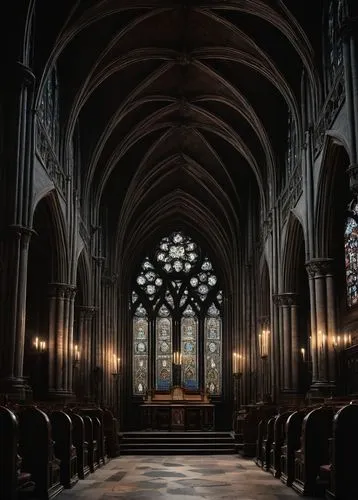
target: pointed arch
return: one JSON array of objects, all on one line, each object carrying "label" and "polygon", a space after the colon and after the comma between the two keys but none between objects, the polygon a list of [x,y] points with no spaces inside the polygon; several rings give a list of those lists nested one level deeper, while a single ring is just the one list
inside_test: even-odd
[{"label": "pointed arch", "polygon": [[326,139],[323,152],[320,174],[318,181],[315,214],[315,240],[316,254],[320,257],[333,257],[340,251],[337,247],[338,242],[336,236],[339,232],[343,232],[346,206],[349,201],[349,180],[346,171],[350,164],[349,155],[349,150],[344,140],[344,138],[330,135]]},{"label": "pointed arch", "polygon": [[80,253],[78,257],[77,264],[77,284],[76,282],[77,290],[78,302],[82,305],[90,305],[92,302],[91,277],[91,270],[89,256],[87,251],[84,247]]},{"label": "pointed arch", "polygon": [[[47,231],[53,253],[52,256],[52,279],[54,282],[65,283],[69,283],[69,252],[66,227],[63,210],[57,191],[54,189],[45,194],[42,198],[38,199],[36,204],[33,209],[32,219],[35,220],[36,213],[39,209],[39,207],[44,206],[48,219],[48,226],[42,230]],[[36,232],[36,226],[34,228]]]},{"label": "pointed arch", "polygon": [[303,226],[297,217],[291,212],[287,224],[285,240],[282,256],[283,254],[282,285],[282,290],[285,292],[297,292],[299,285],[299,275],[302,270],[300,267],[300,262],[306,260],[304,259],[305,251],[305,239]]}]

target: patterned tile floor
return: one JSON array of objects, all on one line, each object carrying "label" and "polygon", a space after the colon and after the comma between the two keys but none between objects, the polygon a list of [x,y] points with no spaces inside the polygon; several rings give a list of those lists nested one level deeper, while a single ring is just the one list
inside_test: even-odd
[{"label": "patterned tile floor", "polygon": [[78,483],[70,490],[63,491],[57,498],[61,500],[82,498],[90,500],[110,500],[115,499],[138,500],[201,500],[205,499],[214,500],[289,500],[295,498],[299,498],[293,490],[285,486],[271,475],[262,471],[250,460],[241,459],[237,456],[218,455],[204,456],[125,456],[111,460],[108,464]]}]

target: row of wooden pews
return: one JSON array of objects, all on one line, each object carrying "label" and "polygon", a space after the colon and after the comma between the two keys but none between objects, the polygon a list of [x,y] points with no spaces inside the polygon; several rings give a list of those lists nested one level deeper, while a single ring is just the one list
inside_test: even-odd
[{"label": "row of wooden pews", "polygon": [[111,458],[119,455],[118,432],[118,424],[110,410],[84,406],[62,407],[43,404],[39,405],[14,405],[0,406],[0,498],[12,500],[33,498],[50,500],[55,497],[65,488],[71,488],[79,479],[83,479],[107,462]]},{"label": "row of wooden pews", "polygon": [[320,406],[300,409],[286,409],[270,417],[262,418],[257,427],[257,437],[255,462],[266,471],[270,472],[285,484],[291,487],[302,496],[324,497],[328,500],[353,500],[358,498],[358,404],[330,400]]}]

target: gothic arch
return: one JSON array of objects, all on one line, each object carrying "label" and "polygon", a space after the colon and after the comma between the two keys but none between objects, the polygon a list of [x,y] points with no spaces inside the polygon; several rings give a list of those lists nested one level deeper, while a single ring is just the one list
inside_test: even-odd
[{"label": "gothic arch", "polygon": [[339,230],[339,225],[342,224],[341,231],[343,231],[344,217],[346,206],[349,201],[349,183],[347,169],[350,163],[349,158],[348,148],[343,139],[329,136],[326,141],[322,159],[322,163],[318,182],[315,215],[315,241],[316,255],[320,257],[335,257],[338,250],[335,230]]},{"label": "gothic arch", "polygon": [[283,247],[282,260],[283,264],[282,269],[282,290],[285,292],[298,292],[298,287],[299,275],[302,271],[302,261],[301,263],[303,253],[303,261],[304,263],[305,247],[305,242],[304,231],[301,223],[297,217],[291,212],[287,224],[285,242]]},{"label": "gothic arch", "polygon": [[76,271],[77,279],[76,283],[77,291],[76,300],[79,305],[90,305],[92,300],[91,274],[90,262],[87,250],[83,248],[80,253],[78,257],[77,264],[77,273]]},{"label": "gothic arch", "polygon": [[[69,279],[69,265],[68,244],[66,234],[64,217],[63,212],[57,191],[54,189],[37,201],[36,205],[34,205],[32,216],[33,221],[35,221],[36,214],[43,204],[48,214],[48,227],[42,229],[48,232],[48,236],[51,242],[51,248],[53,252],[52,263],[52,282],[67,283]],[[32,238],[36,238],[35,234]],[[34,228],[36,232],[36,226]]]},{"label": "gothic arch", "polygon": [[270,274],[268,264],[266,258],[263,256],[260,263],[260,296],[259,298],[260,302],[259,304],[260,316],[270,316],[271,291]]}]

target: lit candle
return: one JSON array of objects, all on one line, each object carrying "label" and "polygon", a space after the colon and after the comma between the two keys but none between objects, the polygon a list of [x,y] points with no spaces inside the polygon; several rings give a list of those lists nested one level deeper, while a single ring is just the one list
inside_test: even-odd
[{"label": "lit candle", "polygon": [[119,374],[120,368],[120,357],[118,357],[117,360],[117,371]]},{"label": "lit candle", "polygon": [[34,345],[37,351],[39,348],[39,339],[40,338],[36,337],[34,343]]},{"label": "lit candle", "polygon": [[117,373],[117,358],[116,354],[113,354],[113,365],[114,373]]},{"label": "lit candle", "polygon": [[302,360],[305,361],[305,348],[301,348],[301,350]]}]

